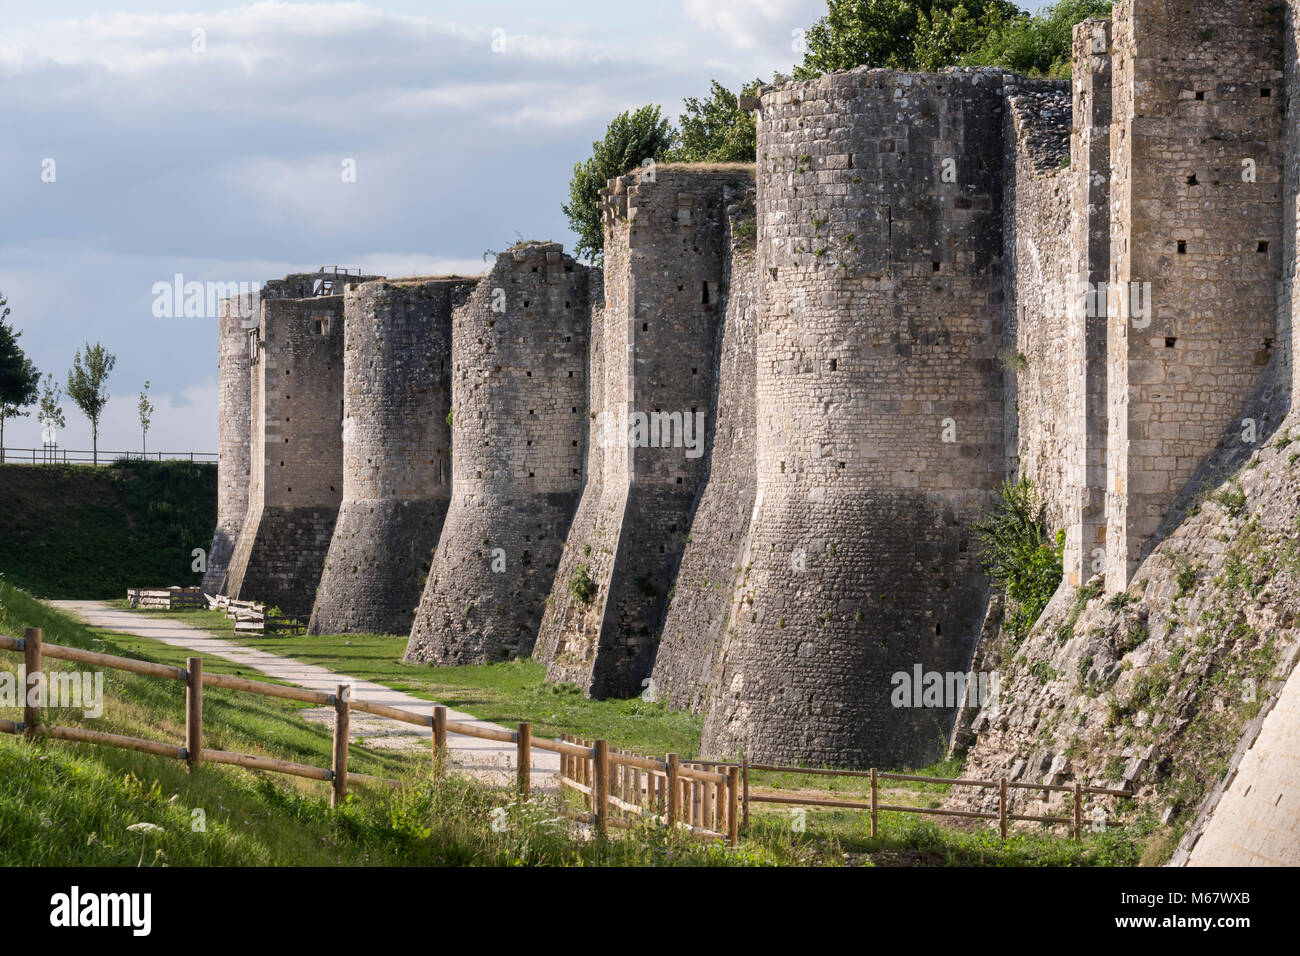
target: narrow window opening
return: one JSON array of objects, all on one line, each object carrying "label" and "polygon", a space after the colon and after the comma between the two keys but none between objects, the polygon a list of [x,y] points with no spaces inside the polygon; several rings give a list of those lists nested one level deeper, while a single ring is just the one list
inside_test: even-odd
[{"label": "narrow window opening", "polygon": [[1187,184],[1190,186],[1195,186],[1199,185],[1197,176],[1193,172],[1187,179]]},{"label": "narrow window opening", "polygon": [[708,282],[704,281],[702,284],[702,297],[701,304],[710,304]]},{"label": "narrow window opening", "polygon": [[932,264],[932,271],[936,273],[940,272],[941,263],[935,260]]},{"label": "narrow window opening", "polygon": [[833,357],[830,361],[830,371],[836,371],[838,364],[838,360]]},{"label": "narrow window opening", "polygon": [[1268,253],[1269,249],[1269,241],[1260,241],[1258,244],[1257,251],[1260,253]]},{"label": "narrow window opening", "polygon": [[1187,253],[1187,241],[1178,241],[1177,246],[1177,250],[1178,254],[1183,255]]},{"label": "narrow window opening", "polygon": [[1177,340],[1176,337],[1165,337],[1165,349],[1171,349],[1175,348]]},{"label": "narrow window opening", "polygon": [[1271,88],[1260,88],[1260,94],[1261,98],[1271,98]]},{"label": "narrow window opening", "polygon": [[642,327],[642,331],[648,331],[648,323],[643,323]]},{"label": "narrow window opening", "polygon": [[1205,101],[1205,91],[1196,91],[1195,96],[1196,101]]}]

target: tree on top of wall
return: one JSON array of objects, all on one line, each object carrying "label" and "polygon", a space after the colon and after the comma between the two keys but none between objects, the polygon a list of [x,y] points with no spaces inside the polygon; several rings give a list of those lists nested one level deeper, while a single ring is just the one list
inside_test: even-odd
[{"label": "tree on top of wall", "polygon": [[602,140],[593,142],[591,157],[575,165],[570,185],[570,202],[561,206],[578,238],[576,253],[598,264],[603,259],[603,227],[599,192],[610,180],[638,167],[646,160],[665,161],[671,156],[677,135],[670,123],[662,117],[659,105],[646,105],[636,110],[622,112],[610,123]]},{"label": "tree on top of wall", "polygon": [[864,65],[891,69],[933,72],[948,66],[994,66],[1031,75],[1061,75],[1069,71],[1072,26],[1088,17],[1109,16],[1112,0],[1062,0],[1033,16],[1007,0],[828,0],[828,14],[807,31],[805,59],[795,70],[795,77],[803,79]]},{"label": "tree on top of wall", "polygon": [[756,131],[754,113],[740,108],[739,97],[756,95],[761,80],[756,79],[742,86],[739,94],[733,93],[714,79],[711,83],[710,97],[702,100],[690,96],[684,99],[684,111],[679,118],[680,129],[679,144],[672,157],[674,161],[698,163],[754,162],[756,151]]},{"label": "tree on top of wall", "polygon": [[11,324],[6,321],[11,313],[6,297],[0,292],[0,462],[4,462],[4,424],[8,418],[25,417],[28,413],[22,410],[37,400],[40,374],[16,342],[22,332],[15,332]]}]

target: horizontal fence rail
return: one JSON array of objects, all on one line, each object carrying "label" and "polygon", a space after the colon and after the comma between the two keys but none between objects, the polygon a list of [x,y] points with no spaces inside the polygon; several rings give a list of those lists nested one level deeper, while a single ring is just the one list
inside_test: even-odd
[{"label": "horizontal fence rail", "polygon": [[[434,705],[425,713],[352,698],[350,686],[342,684],[332,693],[204,672],[202,657],[189,657],[184,668],[41,642],[41,629],[29,628],[22,639],[0,636],[0,650],[23,653],[26,677],[22,722],[0,719],[0,732],[32,738],[39,736],[138,751],[187,762],[191,770],[205,763],[230,765],[330,782],[332,807],[346,798],[349,781],[400,787],[402,782],[348,771],[350,714],[360,712],[430,729],[434,773],[446,769],[448,733],[516,745],[517,790],[525,798],[531,790],[531,750],[536,749],[560,754],[560,786],[582,795],[585,811],[566,809],[564,814],[604,832],[610,828],[629,829],[644,820],[684,830],[695,837],[737,844],[741,829],[748,829],[751,803],[869,810],[872,836],[878,836],[878,813],[885,812],[997,820],[1004,840],[1011,820],[1070,825],[1074,839],[1081,839],[1083,795],[1130,797],[1131,791],[1093,787],[945,778],[867,770],[841,770],[702,760],[683,760],[673,752],[660,759],[610,747],[605,740],[585,740],[565,734],[559,739],[535,738],[527,721],[513,731],[476,722],[449,720],[446,706]],[[43,723],[39,676],[46,657],[181,682],[186,686],[186,721],[184,745]],[[203,689],[212,687],[336,708],[331,767],[324,768],[268,757],[203,748]],[[999,792],[999,812],[917,807],[880,803],[879,782],[883,780],[995,789]],[[750,771],[870,779],[870,801],[811,796],[796,792],[751,793]],[[1007,794],[1010,789],[1072,793],[1073,817],[1017,814],[1008,811]]]},{"label": "horizontal fence rail", "polygon": [[[650,769],[666,775],[670,763],[611,750],[605,740],[588,743],[533,737],[530,723],[520,723],[514,732],[477,722],[449,720],[446,706],[431,704],[429,712],[417,712],[376,702],[353,699],[349,685],[339,685],[335,693],[267,683],[231,675],[204,673],[202,657],[188,657],[184,668],[58,645],[43,643],[40,629],[30,628],[21,640],[0,635],[0,650],[23,653],[25,666],[24,717],[21,722],[0,719],[0,732],[33,739],[39,736],[138,751],[186,762],[192,770],[204,763],[230,765],[330,782],[332,807],[345,799],[350,781],[399,787],[403,782],[349,771],[348,767],[350,713],[361,712],[431,729],[433,770],[440,773],[447,767],[447,734],[516,744],[517,786],[524,798],[531,791],[531,750],[557,752],[563,760],[606,767],[604,779],[613,784],[612,767]],[[30,689],[39,686],[43,658],[53,658],[175,681],[186,686],[185,744],[178,744],[75,728],[46,725],[42,720],[43,700]],[[212,687],[336,708],[331,767],[323,768],[270,757],[207,749],[203,745],[203,689]],[[673,810],[667,819],[686,823],[697,835],[715,838],[726,836],[736,843],[736,770],[728,776],[683,765],[679,775],[684,782],[731,788],[729,797],[717,797],[714,806],[727,808],[724,816],[699,810],[686,819]],[[626,775],[614,788],[597,786],[598,799],[588,814],[570,813],[602,830],[609,826],[626,828],[631,822],[609,814],[610,807],[632,807]],[[702,826],[706,817],[715,829]]]},{"label": "horizontal fence rail", "polygon": [[55,445],[42,448],[0,448],[0,463],[21,464],[89,464],[108,465],[118,460],[135,461],[152,461],[181,460],[204,463],[216,463],[219,459],[217,453],[186,451],[181,452],[153,451],[146,452],[67,449]]},{"label": "horizontal fence rail", "polygon": [[[1007,839],[1009,821],[1037,822],[1070,826],[1074,840],[1082,839],[1083,795],[1131,797],[1132,791],[1075,784],[1071,785],[1037,784],[1005,780],[973,780],[884,772],[874,768],[866,770],[844,770],[759,764],[743,761],[738,764],[709,761],[708,766],[740,768],[744,827],[749,825],[749,803],[761,803],[866,810],[870,812],[872,837],[878,836],[878,815],[881,811],[898,813],[992,820],[998,820],[1001,839]],[[993,789],[999,792],[999,812],[907,806],[879,803],[879,784],[881,780]],[[787,792],[751,794],[749,776],[751,771],[870,779],[870,801],[805,796]],[[1010,789],[1072,793],[1072,817],[1017,814],[1008,811],[1007,795]]]}]

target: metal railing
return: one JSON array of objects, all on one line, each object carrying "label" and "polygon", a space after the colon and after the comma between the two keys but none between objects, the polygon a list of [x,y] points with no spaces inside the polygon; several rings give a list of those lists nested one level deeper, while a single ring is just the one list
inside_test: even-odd
[{"label": "metal railing", "polygon": [[118,460],[147,461],[181,460],[206,463],[216,463],[218,459],[217,453],[187,451],[187,452],[152,451],[146,452],[123,451],[68,449],[57,446],[47,446],[40,448],[0,448],[0,464],[89,464],[108,465]]}]

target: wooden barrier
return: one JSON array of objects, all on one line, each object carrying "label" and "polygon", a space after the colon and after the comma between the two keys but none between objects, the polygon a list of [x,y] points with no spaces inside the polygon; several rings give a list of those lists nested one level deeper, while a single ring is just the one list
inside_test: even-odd
[{"label": "wooden barrier", "polygon": [[[129,749],[186,761],[191,772],[203,763],[225,764],[331,782],[331,806],[339,806],[346,798],[349,780],[399,787],[400,782],[348,771],[350,715],[352,709],[431,729],[434,772],[447,767],[447,733],[515,744],[518,794],[526,799],[531,791],[531,752],[535,748],[560,754],[560,785],[582,794],[587,810],[577,816],[604,832],[610,827],[626,829],[637,819],[651,818],[671,827],[678,826],[699,837],[737,843],[742,825],[748,828],[750,802],[870,810],[872,836],[877,836],[879,811],[996,820],[1004,840],[1011,820],[1070,825],[1074,839],[1081,839],[1083,794],[1128,797],[1131,792],[1106,788],[943,778],[862,770],[839,770],[682,759],[672,752],[662,760],[611,748],[605,740],[587,741],[566,734],[555,740],[533,737],[530,723],[521,722],[516,731],[448,719],[446,706],[434,705],[427,715],[373,702],[353,700],[348,685],[339,685],[335,694],[204,672],[202,658],[190,657],[185,669],[42,642],[41,629],[28,628],[22,640],[0,636],[0,650],[23,653],[27,677],[23,723],[0,719],[0,732],[52,738]],[[76,728],[43,726],[39,676],[45,656],[182,682],[186,685],[186,724],[184,746]],[[203,687],[213,687],[334,707],[335,715],[331,767],[327,769],[270,758],[203,748]],[[881,779],[998,789],[998,813],[880,804],[878,783]],[[751,793],[749,771],[870,778],[870,802],[776,793]],[[1011,814],[1006,797],[1010,788],[1072,793],[1072,817]]]},{"label": "wooden barrier", "polygon": [[173,586],[164,588],[132,588],[127,590],[128,605],[133,608],[168,610],[177,610],[189,608],[202,608],[208,602],[200,587],[186,587]]},{"label": "wooden barrier", "polygon": [[[743,820],[747,828],[749,821],[748,802],[870,810],[871,836],[879,836],[879,811],[966,818],[996,820],[1002,840],[1007,838],[1009,823],[1014,821],[1035,822],[1070,826],[1072,839],[1082,839],[1082,807],[1084,794],[1123,797],[1132,797],[1131,791],[1099,787],[1086,787],[1078,783],[1071,785],[1037,784],[1009,781],[1004,778],[996,781],[949,778],[880,772],[875,768],[867,770],[844,770],[753,764],[746,762],[729,765],[711,761],[712,766],[733,766],[742,773]],[[881,804],[879,800],[879,780],[928,783],[950,786],[965,786],[998,790],[998,813],[967,810],[913,807]],[[763,771],[815,776],[866,777],[870,778],[870,802],[793,795],[788,793],[750,794],[748,777],[749,771]],[[1063,792],[1072,794],[1072,817],[1009,813],[1007,792],[1011,789]]]}]

